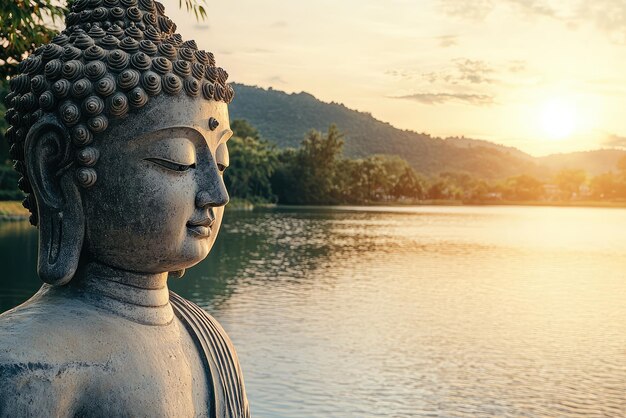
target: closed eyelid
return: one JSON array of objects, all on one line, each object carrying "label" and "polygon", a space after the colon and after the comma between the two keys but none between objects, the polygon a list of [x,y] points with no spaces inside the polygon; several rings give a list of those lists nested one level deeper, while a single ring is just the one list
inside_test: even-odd
[{"label": "closed eyelid", "polygon": [[173,171],[181,171],[179,172],[185,171],[191,168],[196,168],[196,163],[189,164],[185,164],[178,162],[162,158],[146,158],[145,160],[153,163]]}]

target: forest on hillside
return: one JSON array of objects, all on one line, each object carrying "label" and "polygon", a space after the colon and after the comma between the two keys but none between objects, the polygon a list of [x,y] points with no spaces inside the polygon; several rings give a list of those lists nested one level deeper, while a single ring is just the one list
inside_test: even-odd
[{"label": "forest on hillside", "polygon": [[305,135],[312,129],[322,131],[334,123],[344,135],[343,156],[355,159],[367,158],[372,155],[396,155],[406,160],[416,171],[428,176],[435,176],[442,172],[461,172],[492,181],[523,174],[527,174],[547,182],[560,170],[566,168],[578,168],[586,170],[590,175],[602,174],[609,167],[614,168],[620,158],[626,156],[626,150],[605,149],[574,153],[559,154],[536,158],[518,149],[491,142],[463,137],[457,137],[442,139],[428,134],[399,129],[374,117],[370,113],[357,111],[339,103],[326,103],[307,93],[288,93],[270,88],[266,89],[235,83],[236,99],[228,106],[231,119],[244,119],[256,127],[262,137],[271,139],[279,148],[297,148]]},{"label": "forest on hillside", "polygon": [[231,197],[243,199],[253,202],[275,202],[285,204],[365,204],[388,203],[418,203],[427,200],[451,200],[469,203],[482,203],[512,201],[557,201],[626,199],[626,156],[612,170],[596,176],[588,176],[583,169],[562,169],[548,183],[528,174],[515,175],[501,180],[491,181],[462,172],[444,172],[431,176],[418,172],[405,160],[397,156],[374,155],[363,158],[347,158],[343,156],[343,134],[332,124],[326,132],[312,130],[303,138],[298,148],[279,149],[273,143],[262,138],[257,129],[244,120],[235,120],[232,125],[234,135],[229,142],[230,166],[224,175]]}]

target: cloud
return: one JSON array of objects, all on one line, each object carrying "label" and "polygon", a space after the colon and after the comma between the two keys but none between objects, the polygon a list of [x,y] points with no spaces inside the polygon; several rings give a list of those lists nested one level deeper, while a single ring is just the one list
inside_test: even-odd
[{"label": "cloud", "polygon": [[572,0],[565,2],[556,2],[548,0],[491,0],[439,0],[440,9],[448,16],[468,20],[483,21],[497,8],[507,8],[517,16],[521,15],[527,18],[544,17],[553,19],[562,23],[571,29],[587,24],[592,26],[608,35],[611,41],[620,44],[626,44],[626,0]]},{"label": "cloud", "polygon": [[[484,19],[499,6],[506,6],[513,7],[516,13],[520,12],[529,17],[540,16],[555,17],[559,17],[559,11],[551,6],[544,0],[498,0],[497,3],[492,0],[439,0],[441,8],[445,14],[454,17],[480,21]],[[613,0],[603,0],[607,2]]]},{"label": "cloud", "polygon": [[459,79],[462,81],[466,81],[472,84],[493,83],[494,79],[490,77],[495,71],[495,69],[486,64],[484,61],[480,60],[460,59],[462,60],[456,60],[456,67],[459,74]]},{"label": "cloud", "polygon": [[446,48],[453,46],[458,45],[458,36],[454,35],[445,35],[434,38],[438,40],[439,47]]},{"label": "cloud", "polygon": [[469,1],[465,0],[440,0],[441,7],[444,13],[451,16],[475,20],[483,20],[495,7],[493,0],[473,0]]},{"label": "cloud", "polygon": [[193,25],[193,27],[195,30],[207,31],[210,30],[210,26],[207,24],[197,24]]},{"label": "cloud", "polygon": [[271,84],[287,84],[287,82],[279,75],[275,75],[270,77],[266,80]]},{"label": "cloud", "polygon": [[512,4],[516,6],[524,13],[528,16],[544,16],[556,18],[559,17],[559,12],[546,3],[544,0],[507,0]]},{"label": "cloud", "polygon": [[[422,73],[422,78],[431,84],[443,83],[447,84],[456,85],[492,84],[497,82],[495,75],[498,71],[495,67],[481,60],[473,60],[465,58],[452,60],[452,67],[446,68],[431,72]],[[395,76],[400,76],[404,79],[409,79],[410,73],[404,72],[396,72]]]},{"label": "cloud", "polygon": [[393,97],[399,99],[404,99],[413,100],[426,105],[435,105],[453,102],[462,103],[481,106],[494,104],[494,100],[492,96],[479,94],[448,93],[416,93],[408,95]]},{"label": "cloud", "polygon": [[400,80],[405,87],[418,93],[406,95],[392,96],[394,98],[412,100],[427,105],[436,105],[450,103],[460,103],[478,106],[487,106],[496,104],[494,97],[494,88],[510,83],[511,78],[518,79],[520,74],[526,71],[526,62],[518,60],[494,63],[466,58],[460,58],[450,61],[446,65],[428,72],[421,72],[417,69],[392,69],[384,73]]},{"label": "cloud", "polygon": [[626,136],[621,136],[614,134],[607,134],[607,135],[604,140],[603,139],[602,145],[610,147],[619,147],[626,148]]},{"label": "cloud", "polygon": [[271,28],[279,29],[288,27],[288,25],[287,21],[279,20],[281,21],[276,21],[271,24],[270,27]]},{"label": "cloud", "polygon": [[390,70],[386,70],[384,74],[389,75],[395,78],[398,78],[402,80],[413,80],[420,77],[420,76],[419,72],[402,69],[394,69]]},{"label": "cloud", "polygon": [[522,60],[513,60],[509,62],[508,71],[515,74],[525,72],[527,69],[527,62],[526,62]]},{"label": "cloud", "polygon": [[573,24],[580,24],[591,21],[596,28],[608,34],[612,41],[622,44],[626,43],[626,3],[622,0],[595,0],[591,2],[582,1],[579,6],[573,19]]}]

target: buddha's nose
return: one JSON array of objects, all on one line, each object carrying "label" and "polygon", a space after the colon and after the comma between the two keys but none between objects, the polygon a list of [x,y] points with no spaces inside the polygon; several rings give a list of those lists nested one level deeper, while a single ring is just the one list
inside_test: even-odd
[{"label": "buddha's nose", "polygon": [[208,191],[204,190],[198,192],[196,196],[196,206],[200,208],[211,207],[216,207],[225,206],[229,201],[229,197],[225,187],[222,182],[216,189],[212,191]]}]

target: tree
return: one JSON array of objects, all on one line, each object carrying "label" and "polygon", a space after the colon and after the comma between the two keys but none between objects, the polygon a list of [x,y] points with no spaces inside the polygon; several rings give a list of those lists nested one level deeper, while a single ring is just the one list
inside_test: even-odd
[{"label": "tree", "polygon": [[231,124],[231,128],[233,132],[233,136],[241,138],[247,138],[249,137],[255,139],[260,139],[260,134],[256,127],[252,126],[247,120],[241,119],[234,119]]},{"label": "tree", "polygon": [[[0,80],[5,80],[16,72],[16,65],[38,46],[49,42],[58,31],[58,27],[73,0],[62,1],[54,0],[2,0],[0,4]],[[206,0],[179,0],[179,7],[185,6],[187,11],[193,12],[197,20],[204,20],[207,16],[205,8],[200,3],[206,4]]]},{"label": "tree", "polygon": [[579,191],[581,186],[586,180],[587,175],[584,170],[576,169],[564,169],[559,171],[555,177],[555,183],[563,193],[565,198],[568,199],[575,196]]},{"label": "tree", "polygon": [[626,181],[626,156],[622,156],[624,157],[621,157],[617,164],[618,171],[619,170],[620,170],[623,180]]},{"label": "tree", "polygon": [[468,199],[473,200],[477,200],[481,201],[493,199],[493,197],[489,196],[490,192],[490,186],[486,181],[482,180],[478,180],[473,184],[471,188],[468,192]]},{"label": "tree", "polygon": [[511,177],[506,180],[503,193],[507,199],[514,200],[539,200],[543,194],[543,183],[539,180],[529,175],[520,175],[518,176]]},{"label": "tree", "polygon": [[436,200],[440,199],[444,199],[448,197],[449,193],[448,189],[448,185],[446,181],[442,179],[439,179],[432,182],[429,187],[427,194],[428,198]]},{"label": "tree", "polygon": [[0,79],[4,80],[9,76],[15,73],[17,64],[27,55],[33,52],[36,47],[49,42],[57,31],[54,25],[61,21],[67,10],[62,4],[52,0],[18,0],[16,1],[4,1],[0,3],[0,51]]},{"label": "tree", "polygon": [[382,159],[378,156],[372,156],[363,160],[362,164],[362,168],[364,176],[367,193],[367,200],[372,201],[381,200],[383,194],[385,193],[384,186],[387,175]]},{"label": "tree", "polygon": [[[383,170],[378,180],[378,187],[381,188],[386,199],[393,197],[399,197],[394,193],[400,191],[395,188],[403,181],[407,181],[411,183],[406,188],[407,193],[411,187],[420,187],[422,183],[415,172],[406,160],[398,156],[392,155],[377,155]],[[415,194],[417,190],[410,190],[412,191],[404,197],[419,198]]]},{"label": "tree", "polygon": [[590,186],[591,192],[594,197],[602,199],[615,197],[618,191],[619,185],[616,176],[611,172],[601,174],[591,179]]},{"label": "tree", "polygon": [[[4,98],[8,92],[8,83],[0,80],[0,166],[9,162],[9,146],[8,142],[4,139],[4,134],[8,128],[8,124],[4,116],[7,109],[4,103]],[[17,187],[15,184],[15,188],[17,191]]]},{"label": "tree", "polygon": [[392,190],[393,196],[397,198],[402,198],[402,197],[414,199],[423,199],[425,188],[423,179],[417,175],[417,173],[407,164],[403,172]]},{"label": "tree", "polygon": [[277,155],[274,146],[263,140],[250,136],[244,138],[237,136],[233,136],[228,143],[230,158],[230,164],[224,175],[224,179],[230,196],[254,201],[263,200],[274,200],[270,179],[277,165]]},{"label": "tree", "polygon": [[335,125],[331,125],[326,134],[315,130],[310,131],[302,142],[300,148],[294,151],[288,150],[279,158],[281,165],[277,170],[277,174],[272,181],[280,202],[301,204],[306,203],[318,204],[333,203],[336,193],[335,183],[337,175],[338,165],[343,148],[343,136]]},{"label": "tree", "polygon": [[274,145],[261,138],[257,129],[244,120],[239,119],[233,121],[231,125],[233,136],[228,143],[230,162],[229,168],[225,173],[224,179],[230,196],[255,201],[272,201],[276,199],[272,191],[271,178],[278,165],[278,154]]},{"label": "tree", "polygon": [[367,197],[367,189],[366,184],[367,180],[363,168],[363,160],[355,159],[341,159],[337,165],[338,167],[335,174],[334,191],[335,200],[339,203],[347,203],[354,204],[366,201]]}]

